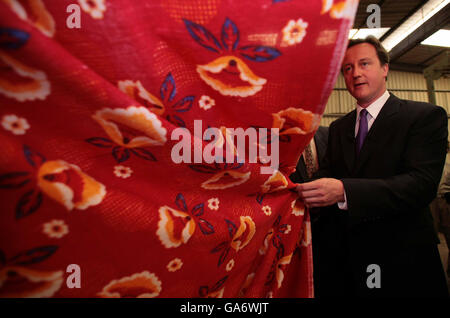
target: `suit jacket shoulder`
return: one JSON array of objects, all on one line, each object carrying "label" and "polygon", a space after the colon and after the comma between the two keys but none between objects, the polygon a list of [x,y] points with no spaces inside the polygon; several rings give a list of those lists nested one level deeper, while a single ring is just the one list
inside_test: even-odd
[{"label": "suit jacket shoulder", "polygon": [[392,94],[386,103],[383,108],[392,108],[387,110],[393,110],[398,111],[403,118],[410,118],[414,120],[422,118],[423,116],[427,116],[431,114],[435,114],[435,116],[447,117],[447,113],[443,107],[435,105],[425,102],[416,101],[401,99]]}]

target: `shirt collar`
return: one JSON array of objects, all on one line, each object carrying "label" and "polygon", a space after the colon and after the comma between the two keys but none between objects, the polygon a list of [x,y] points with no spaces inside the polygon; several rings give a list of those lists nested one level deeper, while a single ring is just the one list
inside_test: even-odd
[{"label": "shirt collar", "polygon": [[[370,115],[373,119],[377,119],[376,118],[384,105],[389,98],[390,96],[389,92],[386,90],[382,96],[381,96],[370,105],[369,106],[365,108]],[[357,105],[357,118],[359,118],[360,111],[363,109],[361,106]]]}]

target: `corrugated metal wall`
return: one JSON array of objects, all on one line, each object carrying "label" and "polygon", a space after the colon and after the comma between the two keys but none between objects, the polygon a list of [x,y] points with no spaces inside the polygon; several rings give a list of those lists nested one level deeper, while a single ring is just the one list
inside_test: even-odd
[{"label": "corrugated metal wall", "polygon": [[[388,75],[387,88],[391,92],[400,98],[428,102],[427,88],[425,79],[422,74],[396,71],[390,71]],[[321,121],[321,125],[328,126],[333,121],[354,109],[356,102],[350,94],[346,90],[343,76],[340,74],[338,78],[334,89],[329,99],[323,116]],[[435,90],[445,90],[448,92],[436,92],[436,98],[437,104],[445,108],[450,115],[450,78],[441,78],[434,82],[435,86]],[[402,90],[409,90],[407,91],[400,91]]]}]

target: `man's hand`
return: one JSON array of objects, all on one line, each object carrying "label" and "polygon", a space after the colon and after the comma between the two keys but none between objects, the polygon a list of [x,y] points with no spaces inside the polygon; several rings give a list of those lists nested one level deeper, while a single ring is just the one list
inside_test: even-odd
[{"label": "man's hand", "polygon": [[311,182],[299,184],[297,187],[298,195],[303,199],[306,206],[311,207],[318,207],[329,206],[334,204],[338,202],[344,202],[344,187],[342,181],[336,179],[328,178],[322,178]]}]

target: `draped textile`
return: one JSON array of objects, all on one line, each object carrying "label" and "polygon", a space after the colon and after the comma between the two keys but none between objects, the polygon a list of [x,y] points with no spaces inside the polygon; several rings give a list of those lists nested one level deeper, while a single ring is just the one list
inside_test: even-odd
[{"label": "draped textile", "polygon": [[[123,0],[0,0],[0,297],[313,297],[311,238],[309,216],[288,178],[303,150],[313,136],[338,73],[357,5],[357,1],[254,0],[250,1],[200,0],[127,1]],[[266,161],[237,163],[196,161],[175,163],[174,154],[182,139],[171,134],[189,131],[190,155],[185,147],[181,154],[193,159],[197,150],[210,144],[200,136],[207,127],[216,127],[221,133],[213,144],[226,150],[223,156],[235,148],[227,132],[229,128],[277,128],[262,140],[258,138],[257,149],[269,149],[279,139],[279,167],[268,174],[261,173],[261,167],[270,167]]]}]

